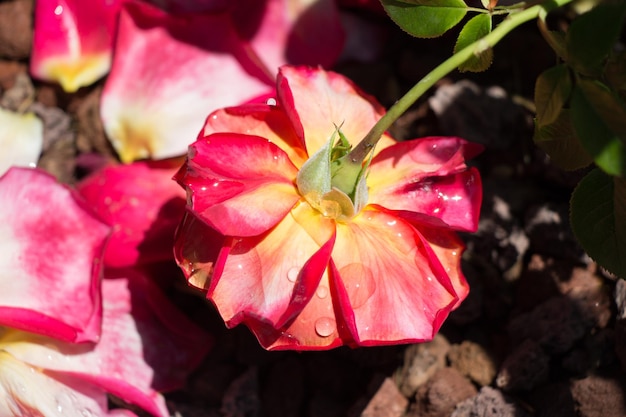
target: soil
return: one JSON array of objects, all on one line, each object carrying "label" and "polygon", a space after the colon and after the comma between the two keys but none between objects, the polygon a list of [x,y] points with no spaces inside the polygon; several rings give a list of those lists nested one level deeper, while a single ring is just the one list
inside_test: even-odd
[{"label": "soil", "polygon": [[[572,189],[585,172],[564,172],[551,165],[548,157],[532,143],[532,97],[535,77],[556,61],[532,24],[519,29],[496,48],[492,69],[480,74],[456,73],[443,80],[394,125],[393,134],[400,139],[431,135],[457,135],[486,145],[484,153],[472,162],[480,169],[484,184],[484,200],[479,232],[462,236],[467,244],[463,268],[472,289],[468,299],[452,314],[431,343],[355,349],[340,348],[324,352],[265,352],[246,328],[226,329],[216,312],[197,294],[185,289],[183,277],[170,286],[170,296],[215,336],[215,346],[183,390],[165,394],[173,416],[187,417],[342,417],[477,417],[481,416],[598,417],[626,416],[626,283],[601,270],[577,244],[568,225],[568,200]],[[40,165],[68,184],[116,156],[104,136],[98,117],[98,101],[102,82],[73,94],[63,93],[59,87],[29,79],[27,67],[32,31],[32,0],[5,0],[0,2],[0,105],[15,109],[28,104],[44,119],[46,142]],[[455,35],[432,40],[414,40],[390,25],[390,37],[380,58],[370,63],[342,63],[335,69],[349,76],[387,106],[451,52]]]}]

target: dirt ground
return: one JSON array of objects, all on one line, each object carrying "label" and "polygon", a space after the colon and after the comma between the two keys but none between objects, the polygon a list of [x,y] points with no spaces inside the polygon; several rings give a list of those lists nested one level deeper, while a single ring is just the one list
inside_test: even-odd
[{"label": "dirt ground", "polygon": [[[611,417],[626,416],[626,282],[612,278],[589,259],[577,244],[568,226],[568,200],[573,187],[585,172],[564,172],[552,166],[545,154],[533,145],[531,101],[536,75],[556,62],[532,24],[523,27],[496,47],[493,68],[482,74],[452,74],[401,118],[392,129],[396,138],[405,139],[428,135],[458,135],[485,145],[485,152],[474,161],[484,180],[484,200],[479,232],[462,236],[467,244],[463,268],[472,289],[468,299],[450,317],[432,343],[356,349],[341,348],[325,352],[265,352],[245,327],[227,330],[216,312],[197,294],[185,290],[182,275],[173,274],[177,283],[171,285],[171,297],[216,337],[215,346],[184,390],[165,395],[174,417],[333,417],[337,416],[388,417],[525,417]],[[41,166],[68,183],[115,156],[102,131],[98,116],[98,100],[102,82],[71,95],[54,86],[29,79],[27,68],[32,27],[32,2],[28,0],[5,0],[0,2],[0,105],[11,108],[26,103],[38,112],[46,124],[46,141]],[[392,27],[386,49],[378,60],[368,63],[343,63],[336,67],[388,106],[451,51],[454,41],[453,35],[434,40],[414,40]]]}]

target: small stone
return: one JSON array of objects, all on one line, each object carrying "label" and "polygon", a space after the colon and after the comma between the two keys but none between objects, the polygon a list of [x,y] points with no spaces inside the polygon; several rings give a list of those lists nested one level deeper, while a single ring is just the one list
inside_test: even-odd
[{"label": "small stone", "polygon": [[251,367],[247,371],[232,382],[225,393],[221,410],[221,415],[225,417],[261,417],[261,402],[258,394],[259,390],[258,371],[256,367]]},{"label": "small stone", "polygon": [[442,334],[437,334],[431,342],[411,345],[405,350],[403,367],[397,372],[394,378],[398,384],[400,390],[406,397],[410,397],[414,395],[418,387],[422,385],[435,374],[436,371],[444,367],[446,363],[446,358],[450,345],[446,338]]},{"label": "small stone", "polygon": [[492,357],[479,344],[469,341],[464,341],[459,345],[452,345],[448,354],[448,359],[452,367],[456,369],[462,374],[468,377],[479,385],[483,386],[491,384],[497,372],[497,367]]},{"label": "small stone", "polygon": [[385,378],[382,384],[364,409],[360,416],[363,417],[400,417],[404,415],[408,404],[408,399],[402,395],[395,383],[389,378]]},{"label": "small stone", "polygon": [[473,384],[456,369],[448,367],[438,370],[432,378],[424,385],[419,388],[416,397],[416,403],[406,417],[448,417],[452,412],[457,404],[476,395],[477,391]]},{"label": "small stone", "polygon": [[527,339],[520,345],[505,359],[497,376],[496,381],[496,385],[500,388],[506,391],[511,391],[530,390],[547,380],[549,375],[549,357],[535,341]]},{"label": "small stone", "polygon": [[15,0],[11,1],[0,1],[0,57],[12,59],[21,60],[28,58],[30,54],[32,41],[32,30],[27,30],[32,28],[33,4],[33,0]]},{"label": "small stone", "polygon": [[624,392],[626,392],[626,384],[623,376],[617,377],[606,377],[593,375],[583,379],[572,382],[571,389],[576,408],[577,415],[581,417],[622,417],[626,415],[626,405],[624,402]]},{"label": "small stone", "polygon": [[450,417],[530,417],[530,414],[506,396],[500,391],[490,387],[486,386],[481,389],[477,395],[458,404],[455,410]]},{"label": "small stone", "polygon": [[519,344],[526,339],[534,340],[548,353],[563,353],[570,349],[576,341],[580,340],[591,327],[591,323],[583,317],[581,312],[574,301],[569,296],[556,296],[548,299],[527,313],[521,314],[510,321],[507,330],[513,344]]}]

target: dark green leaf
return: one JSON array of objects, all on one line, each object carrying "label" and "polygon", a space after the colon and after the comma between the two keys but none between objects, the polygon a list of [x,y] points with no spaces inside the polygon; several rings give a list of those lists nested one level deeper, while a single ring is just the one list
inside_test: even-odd
[{"label": "dark green leaf", "polygon": [[598,169],[594,169],[580,183],[572,195],[570,218],[572,228],[579,242],[588,254],[592,258],[608,270],[622,278],[626,278],[626,180],[610,176]]},{"label": "dark green leaf", "polygon": [[[492,29],[492,23],[491,16],[487,14],[478,14],[467,22],[461,31],[457,40],[454,50],[455,54],[466,47],[490,33]],[[493,56],[493,52],[491,48],[481,50],[477,50],[474,55],[459,67],[460,71],[480,72],[486,70],[491,64]]]},{"label": "dark green leaf", "polygon": [[574,133],[570,118],[570,114],[568,110],[562,110],[555,121],[548,125],[541,127],[536,127],[534,137],[535,143],[549,155],[552,162],[559,167],[566,170],[573,170],[585,167],[592,163],[593,159],[582,145]]},{"label": "dark green leaf", "polygon": [[463,0],[407,0],[403,1],[395,0],[382,0],[383,7],[387,13],[395,23],[408,33],[416,37],[423,38],[432,38],[440,36],[460,22],[467,12],[467,7]]},{"label": "dark green leaf", "polygon": [[554,122],[560,114],[562,108],[569,98],[572,88],[572,83],[569,71],[567,65],[558,65],[545,71],[537,78],[535,88],[535,100],[537,124],[540,128]]},{"label": "dark green leaf", "polygon": [[626,51],[621,51],[620,53],[610,56],[605,69],[605,76],[612,89],[620,94],[622,99],[626,99]]},{"label": "dark green leaf", "polygon": [[594,87],[589,87],[587,83],[597,84],[589,81],[582,81],[573,91],[571,103],[571,118],[576,134],[585,148],[593,157],[596,163],[609,174],[619,176],[626,176],[626,148],[622,140],[614,130],[607,123],[603,117],[610,119],[610,115],[604,114],[606,103],[602,103],[602,106],[596,107],[598,96],[593,95],[592,100],[587,94],[588,90],[597,93]]},{"label": "dark green leaf", "polygon": [[586,13],[576,18],[572,23],[566,36],[568,61],[577,72],[588,75],[597,75],[601,73],[603,62],[615,44],[619,36],[626,11],[626,2],[622,0],[608,0],[601,3]]}]

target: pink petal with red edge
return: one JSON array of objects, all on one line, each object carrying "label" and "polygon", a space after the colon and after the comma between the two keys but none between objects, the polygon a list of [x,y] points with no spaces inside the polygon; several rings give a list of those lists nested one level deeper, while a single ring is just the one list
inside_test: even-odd
[{"label": "pink petal with red edge", "polygon": [[[338,126],[351,144],[356,145],[368,132],[384,113],[382,106],[376,102],[374,98],[364,93],[348,79],[337,73],[324,71],[318,68],[285,66],[280,69],[277,81],[279,104],[285,111],[292,122],[297,135],[305,141],[308,154],[311,155],[326,144]],[[393,141],[388,137],[384,137],[377,147],[377,152],[390,145]]]},{"label": "pink petal with red edge", "polygon": [[243,102],[266,91],[272,81],[248,58],[228,14],[189,14],[176,17],[144,3],[130,2],[121,11],[114,61],[102,95],[101,114],[106,132],[123,162],[144,158],[161,159],[184,154],[188,146],[196,137],[208,113],[218,108]]},{"label": "pink petal with red edge", "polygon": [[103,281],[104,314],[102,339],[95,345],[62,343],[24,333],[16,333],[2,348],[26,363],[46,370],[50,375],[93,385],[147,411],[156,416],[169,416],[164,400],[157,391],[181,387],[189,373],[200,361],[211,345],[211,340],[203,331],[190,322],[168,302],[166,298],[147,276],[138,271],[125,270]]},{"label": "pink petal with red edge", "polygon": [[43,122],[33,113],[19,114],[0,108],[0,148],[2,151],[0,154],[0,175],[6,172],[10,166],[29,166],[34,167],[39,159],[43,146]]},{"label": "pink petal with red edge", "polygon": [[419,233],[428,244],[435,254],[437,258],[441,263],[450,279],[458,300],[453,309],[456,309],[467,296],[469,292],[469,287],[461,268],[461,256],[466,247],[461,239],[452,231],[430,226],[424,224],[414,225]]},{"label": "pink petal with red edge", "polygon": [[338,294],[341,310],[354,333],[355,342],[360,345],[376,345],[424,341],[431,340],[458,299],[451,282],[435,253],[422,239],[414,228],[403,220],[388,213],[366,209],[352,223],[338,224],[336,241],[332,259],[337,272],[332,274],[331,279],[338,288]]},{"label": "pink petal with red edge", "polygon": [[200,138],[208,136],[214,133],[237,133],[253,135],[262,137],[275,144],[285,152],[296,167],[300,167],[308,158],[304,144],[296,135],[291,124],[284,111],[276,106],[257,103],[253,103],[214,111],[207,119]]},{"label": "pink petal with red edge", "polygon": [[265,64],[273,75],[282,64],[320,65],[327,68],[333,65],[341,52],[345,36],[335,0],[238,0],[233,11],[233,19],[241,36],[250,43],[251,48]]},{"label": "pink petal with red edge", "polygon": [[[52,416],[61,415],[70,417],[99,416],[135,416],[132,412],[108,412],[106,393],[89,384],[67,378],[57,379],[40,371],[32,366],[18,360],[6,352],[0,350],[0,416]],[[0,347],[3,342],[0,338]]]},{"label": "pink petal with red edge", "polygon": [[92,174],[77,184],[77,189],[95,211],[113,226],[113,233],[104,257],[104,265],[110,267],[124,267],[172,259],[172,249],[175,230],[185,211],[185,192],[172,178],[182,161],[171,160],[159,164],[148,162],[138,162],[127,165],[110,165]]},{"label": "pink petal with red edge", "polygon": [[433,137],[408,141],[399,143],[380,152],[372,161],[367,182],[369,189],[369,199],[370,203],[379,205],[391,210],[403,211],[402,215],[412,219],[413,214],[430,216],[457,230],[476,231],[482,198],[482,190],[480,176],[476,169],[466,169],[465,159],[474,155],[481,147],[458,138],[437,138]]},{"label": "pink petal with red edge", "polygon": [[214,134],[191,145],[185,174],[181,181],[188,191],[191,209],[199,217],[222,234],[230,236],[254,236],[267,231],[282,219],[300,198],[294,185],[297,170],[283,151],[275,145],[260,137],[237,134]]},{"label": "pink petal with red edge", "polygon": [[100,294],[101,259],[111,229],[87,209],[68,188],[57,183],[53,177],[39,170],[23,168],[11,168],[0,180],[0,216],[3,220],[0,226],[3,250],[0,259],[0,281],[3,289],[0,293],[0,324],[73,342],[95,341],[99,338],[102,312]]},{"label": "pink petal with red edge", "polygon": [[110,70],[113,39],[116,28],[117,16],[124,0],[96,0],[87,2],[80,0],[37,0],[35,4],[35,13],[33,47],[30,62],[30,71],[34,77],[47,81],[58,82],[66,92],[73,92],[84,86],[90,85],[106,74]]},{"label": "pink petal with red edge", "polygon": [[[320,246],[291,215],[288,215],[268,233],[257,237],[245,238],[235,238],[226,258],[221,276],[212,278],[218,280],[207,295],[217,307],[230,328],[249,319],[259,320],[275,328],[280,327],[306,305],[305,299],[310,298],[322,275],[328,262],[329,251],[325,245]],[[332,238],[334,231],[333,222],[323,217],[318,213],[312,218],[320,234],[324,234],[327,242]]]}]

